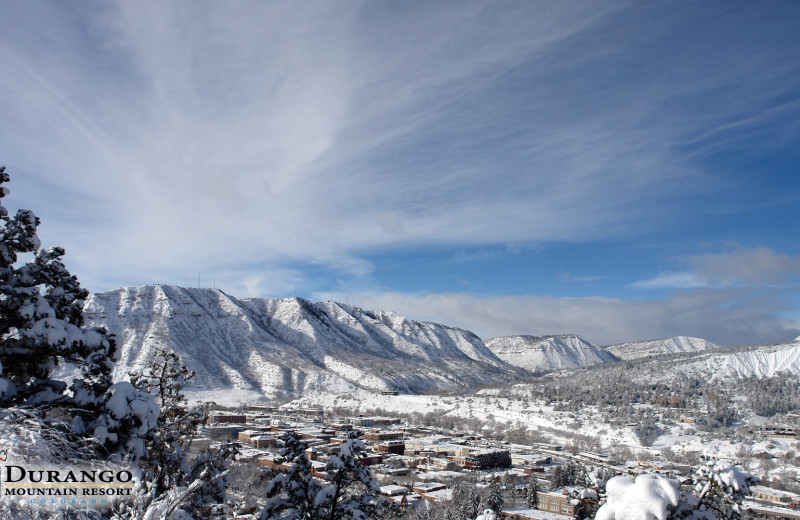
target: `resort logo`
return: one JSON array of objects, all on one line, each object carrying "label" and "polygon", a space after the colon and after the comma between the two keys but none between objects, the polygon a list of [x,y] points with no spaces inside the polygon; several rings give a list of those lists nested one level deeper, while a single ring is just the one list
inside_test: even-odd
[{"label": "resort logo", "polygon": [[[113,501],[132,499],[137,482],[136,478],[130,470],[110,466],[48,467],[20,464],[5,464],[0,467],[0,500],[11,500],[21,505],[63,508],[109,507]],[[0,450],[1,460],[7,461],[7,450]]]}]

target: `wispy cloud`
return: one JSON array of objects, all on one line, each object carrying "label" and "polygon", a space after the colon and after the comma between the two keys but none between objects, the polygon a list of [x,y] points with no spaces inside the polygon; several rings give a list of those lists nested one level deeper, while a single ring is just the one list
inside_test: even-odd
[{"label": "wispy cloud", "polygon": [[[218,273],[220,285],[232,292],[284,292],[295,283],[318,289],[305,266],[314,265],[345,277],[370,278],[374,270],[366,254],[434,245],[497,250],[508,244],[555,243],[641,237],[669,227],[679,216],[726,206],[726,194],[752,181],[707,168],[704,158],[743,143],[768,149],[799,135],[800,108],[790,93],[800,91],[800,72],[775,49],[791,55],[799,43],[789,17],[777,7],[765,24],[751,24],[765,9],[709,3],[692,10],[674,10],[654,4],[519,2],[497,7],[474,1],[457,5],[372,3],[156,2],[85,4],[32,1],[8,4],[0,21],[0,96],[2,159],[12,172],[14,196],[42,216],[44,242],[65,245],[72,270],[93,290],[154,281],[193,285],[198,273]],[[680,276],[717,281],[736,274],[731,264],[714,273],[698,258],[682,273],[666,274],[650,286],[679,286]],[[685,199],[715,193],[702,209]]]},{"label": "wispy cloud", "polygon": [[602,276],[598,275],[592,276],[581,276],[570,273],[566,271],[561,270],[558,274],[559,279],[563,283],[586,283],[596,281],[604,280],[608,278],[608,276]]},{"label": "wispy cloud", "polygon": [[[476,2],[455,10],[435,5],[401,10],[367,4],[355,9],[320,2],[291,7],[265,3],[207,4],[201,9],[178,3],[107,4],[98,12],[72,12],[80,6],[27,3],[11,7],[4,18],[18,24],[3,31],[5,141],[12,164],[38,173],[37,180],[76,190],[90,199],[85,210],[96,224],[97,241],[87,244],[63,228],[82,269],[93,272],[100,258],[125,270],[162,271],[179,264],[234,265],[243,260],[290,258],[328,262],[369,248],[426,243],[478,244],[625,236],[659,217],[659,201],[682,189],[704,190],[703,182],[672,149],[690,133],[700,142],[754,103],[776,94],[774,85],[799,80],[779,65],[761,80],[748,105],[711,113],[676,111],[668,102],[691,95],[699,86],[702,59],[682,56],[683,75],[669,79],[670,92],[657,77],[633,76],[647,52],[662,52],[647,35],[621,23],[617,5],[516,4],[500,11]],[[756,69],[763,49],[751,49],[743,66],[736,45],[713,66],[719,77],[703,73],[702,88],[712,90]],[[46,212],[59,213],[52,201],[40,201]],[[708,53],[724,42],[711,39]]]},{"label": "wispy cloud", "polygon": [[673,273],[660,273],[656,278],[634,282],[631,286],[635,288],[646,289],[659,289],[668,288],[666,289],[705,287],[709,286],[709,280],[701,277],[692,272],[677,272]]}]

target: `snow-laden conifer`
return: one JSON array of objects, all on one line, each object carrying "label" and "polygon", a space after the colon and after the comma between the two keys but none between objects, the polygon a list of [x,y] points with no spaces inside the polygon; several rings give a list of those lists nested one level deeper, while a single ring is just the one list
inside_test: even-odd
[{"label": "snow-laden conifer", "polygon": [[690,493],[681,491],[678,482],[658,474],[643,474],[636,477],[624,476],[611,478],[606,485],[607,501],[597,512],[595,520],[734,520],[742,518],[741,504],[751,485],[757,484],[757,479],[738,466],[717,462],[711,462],[697,469],[693,476],[694,490]]},{"label": "snow-laden conifer", "polygon": [[366,448],[355,432],[350,432],[337,455],[331,455],[325,469],[325,480],[314,501],[317,520],[366,520],[370,518],[381,518],[386,507],[385,500],[379,497],[380,488],[372,476],[369,468],[360,461],[361,457],[365,456]]},{"label": "snow-laden conifer", "polygon": [[281,439],[283,446],[279,457],[275,460],[278,465],[289,466],[280,471],[269,483],[265,490],[268,500],[260,515],[261,520],[275,519],[296,520],[313,520],[316,509],[315,500],[321,488],[321,484],[311,476],[311,464],[306,455],[307,443],[301,441],[297,433],[291,431],[285,433]]},{"label": "snow-laden conifer", "polygon": [[[41,250],[37,230],[40,221],[31,210],[20,209],[12,218],[5,207],[0,204],[0,406],[27,406],[52,416],[70,416],[76,433],[84,433],[101,411],[105,394],[111,383],[111,373],[115,362],[116,348],[113,338],[103,329],[88,329],[84,327],[82,308],[88,293],[68,271],[61,260],[65,252],[60,246]],[[58,365],[74,365],[81,377],[70,382],[56,379],[52,376]],[[4,167],[0,167],[0,199],[11,193],[3,184],[10,181]]]},{"label": "snow-laden conifer", "polygon": [[[235,445],[225,443],[207,448],[192,458],[188,453],[192,438],[207,419],[206,410],[189,407],[182,390],[186,384],[194,375],[172,350],[161,348],[155,350],[148,366],[141,372],[131,376],[131,382],[117,383],[112,389],[122,384],[130,397],[143,397],[150,401],[148,406],[130,406],[131,410],[136,410],[146,414],[134,423],[141,423],[140,429],[133,428],[133,437],[139,444],[135,449],[127,449],[128,456],[135,461],[142,474],[141,483],[133,503],[119,505],[116,518],[152,518],[175,519],[206,518],[211,510],[227,508],[228,465],[235,454]],[[146,412],[153,409],[158,413],[154,416]]]}]

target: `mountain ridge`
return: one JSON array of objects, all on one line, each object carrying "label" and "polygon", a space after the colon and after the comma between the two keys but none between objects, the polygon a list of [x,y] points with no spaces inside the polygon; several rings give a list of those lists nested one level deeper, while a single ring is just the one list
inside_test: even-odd
[{"label": "mountain ridge", "polygon": [[668,354],[700,352],[710,350],[714,350],[722,348],[704,339],[686,336],[675,336],[667,338],[622,343],[600,347],[604,350],[611,353],[621,360],[631,360],[651,356],[656,356]]},{"label": "mountain ridge", "polygon": [[86,321],[89,326],[104,326],[117,335],[121,351],[116,377],[144,369],[156,347],[165,346],[176,351],[188,367],[196,372],[194,385],[200,389],[223,389],[253,392],[267,396],[296,395],[310,389],[328,388],[344,392],[354,390],[420,392],[463,388],[484,383],[488,379],[522,378],[525,372],[498,359],[473,332],[428,322],[415,322],[391,312],[369,311],[333,302],[312,303],[301,298],[250,298],[241,300],[215,289],[193,289],[164,285],[135,286],[90,295],[85,304]]},{"label": "mountain ridge", "polygon": [[770,346],[755,346],[746,351],[728,351],[702,339],[683,336],[598,347],[576,334],[506,336],[485,341],[470,331],[426,321],[415,321],[390,311],[373,311],[334,302],[311,302],[302,298],[236,298],[216,289],[183,288],[166,285],[145,285],[92,294],[85,303],[86,325],[103,326],[116,335],[121,353],[115,377],[119,380],[146,367],[156,348],[162,346],[175,350],[189,368],[197,372],[190,392],[233,392],[240,398],[293,397],[310,390],[322,390],[334,393],[396,391],[408,393],[468,391],[474,387],[527,379],[546,372],[587,368],[601,364],[663,356],[686,358],[681,363],[670,361],[676,368],[692,363],[693,369],[709,377],[715,373],[728,377],[767,376],[782,370],[800,373],[800,356],[788,347],[799,347],[796,341],[770,350]]}]

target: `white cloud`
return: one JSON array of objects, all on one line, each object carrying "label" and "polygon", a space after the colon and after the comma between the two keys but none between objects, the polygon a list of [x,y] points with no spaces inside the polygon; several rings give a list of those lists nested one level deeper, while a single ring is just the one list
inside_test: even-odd
[{"label": "white cloud", "polygon": [[438,322],[471,330],[484,339],[502,335],[530,334],[534,335],[576,333],[599,345],[684,335],[701,337],[722,345],[759,344],[790,340],[800,333],[796,323],[785,322],[776,315],[787,307],[779,291],[754,295],[738,289],[698,289],[689,291],[678,291],[663,299],[632,300],[599,297],[563,298],[548,296],[505,296],[483,297],[457,293],[420,295],[394,292],[349,294],[350,303],[367,309],[389,309],[412,318]]},{"label": "white cloud", "polygon": [[659,274],[656,278],[634,282],[631,287],[643,289],[670,288],[719,287],[737,285],[755,285],[784,284],[787,279],[800,274],[800,256],[783,254],[766,247],[748,248],[740,247],[734,250],[726,252],[687,256],[679,259],[680,263],[688,264],[692,271],[664,273]]},{"label": "white cloud", "polygon": [[709,285],[708,280],[700,277],[696,274],[691,272],[680,272],[676,273],[660,273],[657,277],[652,279],[639,281],[631,284],[632,287],[644,289],[665,288],[682,288],[705,287]]},{"label": "white cloud", "polygon": [[[246,292],[283,287],[303,276],[294,263],[316,263],[348,273],[371,273],[362,252],[431,244],[482,245],[544,241],[577,241],[634,236],[661,225],[672,212],[671,197],[713,190],[717,185],[675,151],[682,145],[700,146],[721,136],[735,143],[734,130],[768,124],[790,111],[748,119],[753,106],[798,83],[790,62],[763,71],[759,62],[771,49],[733,46],[710,37],[729,54],[687,54],[678,66],[650,34],[658,18],[639,13],[649,24],[621,24],[619,4],[519,3],[495,10],[478,1],[457,6],[313,3],[206,3],[200,10],[179,2],[112,3],[90,12],[75,4],[25,2],[8,7],[0,40],[4,82],[0,85],[1,137],[16,190],[43,218],[44,242],[65,245],[71,266],[85,284],[96,290],[139,281],[192,282],[196,272],[238,272]],[[704,111],[674,109],[699,91],[741,94],[746,88],[748,96]]]},{"label": "white cloud", "polygon": [[757,284],[783,282],[786,278],[800,273],[800,256],[783,254],[766,247],[752,248],[739,248],[733,251],[720,253],[690,256],[686,259],[688,263],[699,275],[711,280],[718,280],[724,282],[752,283]]}]

